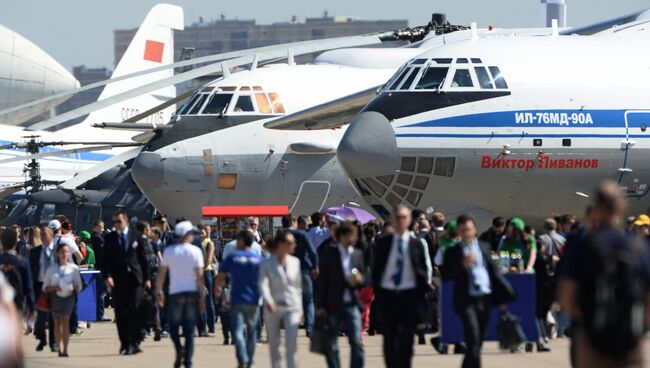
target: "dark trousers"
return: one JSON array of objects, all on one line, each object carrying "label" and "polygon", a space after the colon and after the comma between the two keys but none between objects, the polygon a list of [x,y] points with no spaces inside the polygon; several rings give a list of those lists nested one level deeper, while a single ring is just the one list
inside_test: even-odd
[{"label": "dark trousers", "polygon": [[307,334],[310,334],[313,329],[315,316],[314,295],[314,285],[310,270],[301,270],[302,285],[303,307],[305,330]]},{"label": "dark trousers", "polygon": [[418,322],[419,311],[418,308],[422,300],[418,296],[418,291],[414,289],[402,291],[392,291],[384,289],[379,289],[375,300],[380,316],[381,331],[383,335],[383,351],[385,364],[387,368],[406,368],[411,367],[411,362],[413,354],[413,344]]},{"label": "dark trousers", "polygon": [[467,350],[462,364],[462,368],[481,368],[480,356],[482,345],[486,330],[489,318],[491,304],[488,297],[470,297],[466,306],[462,310],[457,311],[462,321],[466,346]]},{"label": "dark trousers", "polygon": [[78,329],[78,321],[77,306],[78,296],[75,292],[74,297],[74,305],[71,316],[70,315],[69,326],[69,330],[70,334],[76,334]]},{"label": "dark trousers", "polygon": [[102,273],[98,273],[96,277],[96,281],[95,285],[96,289],[96,306],[97,320],[100,321],[104,319],[105,309],[105,299],[107,295],[106,288]]},{"label": "dark trousers", "polygon": [[222,308],[219,314],[221,319],[223,338],[224,338],[224,342],[229,342],[231,334],[231,313],[229,308],[226,309]]},{"label": "dark trousers", "polygon": [[[54,325],[52,317],[49,312],[37,311],[36,321],[34,327],[34,336],[39,340],[42,345],[47,345],[48,339],[48,333],[49,335],[49,346],[52,347],[57,344],[54,337]],[[42,291],[42,283],[38,282],[35,285],[35,295],[37,301]]]},{"label": "dark trousers", "polygon": [[142,286],[124,286],[118,287],[117,284],[113,291],[114,302],[116,322],[119,337],[122,349],[132,346],[137,346],[141,342],[143,322],[141,305],[144,294],[144,290]]}]

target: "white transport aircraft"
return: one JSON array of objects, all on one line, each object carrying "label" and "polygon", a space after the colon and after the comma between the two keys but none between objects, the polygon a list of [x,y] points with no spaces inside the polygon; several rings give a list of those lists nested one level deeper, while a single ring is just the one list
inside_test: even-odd
[{"label": "white transport aircraft", "polygon": [[590,35],[555,35],[551,37],[474,38],[431,49],[406,63],[351,123],[338,147],[337,156],[350,179],[368,204],[381,215],[388,216],[390,208],[400,202],[416,207],[433,207],[451,214],[465,210],[540,220],[552,214],[571,213],[581,214],[589,200],[588,196],[600,181],[607,178],[617,180],[631,201],[630,212],[639,213],[648,211],[650,183],[650,96],[647,87],[650,83],[650,49],[644,46],[650,41],[650,22],[645,18]]},{"label": "white transport aircraft", "polygon": [[[176,97],[175,87],[171,85],[92,112],[79,124],[53,132],[42,130],[32,131],[16,126],[0,125],[0,193],[5,195],[17,192],[23,188],[25,179],[25,164],[29,159],[38,158],[40,162],[40,175],[49,182],[59,182],[64,181],[118,154],[139,149],[132,148],[134,132],[121,130],[109,131],[93,128],[92,124],[107,121],[121,121],[126,120]],[[150,10],[118,65],[112,75],[111,80],[162,65],[172,64],[174,60],[173,31],[184,29],[183,9],[175,5],[160,4]],[[168,69],[107,84],[99,97],[99,101],[106,99],[126,91],[155,81],[173,76],[173,69]],[[162,124],[167,122],[176,108],[172,104],[141,120],[149,123]],[[31,154],[28,146],[33,142],[39,146],[38,153]],[[35,135],[39,138],[25,138]]]},{"label": "white transport aircraft", "polygon": [[[472,31],[459,31],[441,36],[430,37],[410,48],[345,49],[326,52],[318,56],[314,65],[273,65],[235,73],[206,85],[177,112],[177,119],[159,130],[134,161],[131,174],[145,195],[159,211],[171,217],[183,217],[198,221],[201,207],[207,205],[287,205],[294,214],[303,214],[334,205],[360,205],[360,197],[345,177],[335,156],[335,152],[349,122],[403,62],[414,57],[429,48],[471,37]],[[279,119],[291,127],[316,128],[326,120],[335,122],[330,129],[306,132],[265,129]],[[549,34],[549,29],[527,30],[487,30],[475,31],[482,37],[510,35],[518,33]],[[350,95],[354,96],[343,103],[336,99]],[[311,115],[319,118],[312,121]]]}]

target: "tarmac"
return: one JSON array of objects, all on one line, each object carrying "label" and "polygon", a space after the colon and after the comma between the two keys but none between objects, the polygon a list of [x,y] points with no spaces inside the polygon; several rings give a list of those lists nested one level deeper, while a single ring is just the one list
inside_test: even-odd
[{"label": "tarmac", "polygon": [[[52,367],[120,368],[125,367],[171,367],[175,355],[171,341],[166,337],[159,342],[148,339],[142,344],[143,353],[133,356],[118,356],[119,345],[116,328],[113,323],[93,323],[90,329],[83,329],[84,334],[80,336],[72,336],[69,348],[70,358],[59,358],[56,353],[51,353],[47,347],[41,352],[35,352],[36,341],[32,335],[24,337],[24,348],[27,368]],[[486,342],[483,351],[483,366],[488,368],[519,367],[534,368],[569,367],[569,341],[565,338],[552,340],[549,345],[553,351],[548,353],[504,353],[499,350],[496,342]],[[194,367],[237,367],[233,345],[224,346],[219,323],[217,337],[195,338]],[[415,345],[415,355],[412,367],[434,367],[439,368],[460,367],[462,355],[441,355],[428,345]],[[382,336],[366,336],[365,341],[365,367],[383,367],[382,344]],[[300,366],[311,368],[326,367],[324,357],[309,352],[309,341],[300,330],[299,351]],[[257,344],[255,367],[263,368],[270,367],[268,344]],[[343,336],[339,342],[341,350],[341,364],[345,367],[349,366],[349,348],[346,340]],[[646,340],[645,350],[650,352],[650,343]],[[429,339],[433,335],[427,335],[427,344]],[[107,314],[112,315],[110,308]]]}]

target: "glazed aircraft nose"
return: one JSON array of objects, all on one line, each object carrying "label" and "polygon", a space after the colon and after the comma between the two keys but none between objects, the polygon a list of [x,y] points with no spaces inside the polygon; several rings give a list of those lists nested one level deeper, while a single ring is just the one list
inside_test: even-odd
[{"label": "glazed aircraft nose", "polygon": [[366,111],[359,114],[349,126],[338,147],[337,154],[339,161],[350,178],[357,178],[374,177],[392,173],[398,169],[400,157],[398,153],[395,133],[389,121],[383,114],[372,111]]},{"label": "glazed aircraft nose", "polygon": [[162,185],[163,181],[164,169],[161,156],[157,153],[151,152],[141,152],[136,158],[132,166],[132,177],[141,190],[146,193],[148,190],[159,189]]}]

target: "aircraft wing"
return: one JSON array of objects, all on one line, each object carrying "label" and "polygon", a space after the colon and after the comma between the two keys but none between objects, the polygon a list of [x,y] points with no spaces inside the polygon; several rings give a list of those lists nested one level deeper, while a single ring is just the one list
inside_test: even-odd
[{"label": "aircraft wing", "polygon": [[644,9],[634,13],[586,25],[577,27],[570,28],[559,33],[562,35],[593,35],[611,29],[612,27],[630,23],[641,20],[646,20],[650,19],[650,9]]},{"label": "aircraft wing", "polygon": [[79,186],[93,179],[108,170],[127,161],[136,157],[142,149],[142,146],[138,146],[114,156],[94,166],[89,169],[79,173],[70,179],[58,185],[59,188],[64,189],[75,189]]},{"label": "aircraft wing", "polygon": [[272,120],[264,124],[265,128],[281,130],[300,130],[327,129],[339,127],[350,122],[359,112],[376,95],[377,89],[381,86],[377,86],[317,106]]}]

